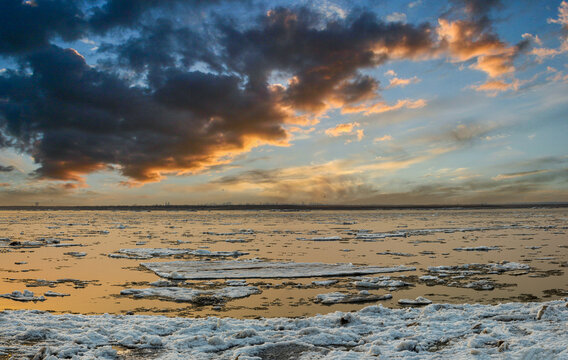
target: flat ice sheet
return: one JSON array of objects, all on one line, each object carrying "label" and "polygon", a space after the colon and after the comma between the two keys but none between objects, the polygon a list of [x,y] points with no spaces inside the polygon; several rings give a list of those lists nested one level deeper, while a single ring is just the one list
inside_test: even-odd
[{"label": "flat ice sheet", "polygon": [[372,306],[350,313],[338,312],[306,318],[270,318],[254,320],[209,317],[199,319],[174,317],[131,315],[58,315],[37,311],[0,311],[0,354],[10,354],[17,358],[31,358],[41,352],[36,358],[49,359],[54,358],[101,359],[130,358],[124,354],[119,354],[117,349],[125,348],[153,359],[245,359],[274,358],[269,354],[296,352],[297,358],[312,359],[449,359],[487,359],[491,358],[514,359],[568,359],[568,308],[564,300],[541,303],[511,303],[496,305],[470,305],[432,304],[421,308],[391,309],[380,306]]},{"label": "flat ice sheet", "polygon": [[300,263],[288,262],[266,262],[236,261],[184,261],[141,263],[142,266],[154,272],[161,277],[172,279],[191,279],[195,280],[220,279],[271,278],[294,278],[315,277],[356,275],[410,271],[416,270],[416,268],[404,266],[388,267],[366,266],[355,266],[351,264]]}]

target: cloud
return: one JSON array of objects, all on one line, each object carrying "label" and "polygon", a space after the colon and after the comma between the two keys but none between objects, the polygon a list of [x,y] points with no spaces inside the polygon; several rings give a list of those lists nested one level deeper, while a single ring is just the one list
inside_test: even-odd
[{"label": "cloud", "polygon": [[476,91],[480,91],[489,92],[494,94],[498,92],[506,91],[511,90],[517,90],[519,86],[519,82],[517,81],[509,82],[509,83],[502,80],[490,80],[480,85],[476,85],[472,86]]},{"label": "cloud", "polygon": [[349,123],[339,124],[333,128],[330,128],[325,130],[325,134],[332,137],[336,137],[348,134],[352,134],[355,130],[355,128],[360,126],[360,124],[356,122],[352,122],[354,123]]},{"label": "cloud", "polygon": [[387,88],[402,87],[404,87],[410,84],[418,83],[421,81],[418,77],[414,76],[414,77],[405,79],[396,77],[389,79],[389,84]]},{"label": "cloud", "polygon": [[395,12],[391,14],[386,16],[385,19],[388,22],[397,22],[406,23],[407,19],[407,17],[405,13],[403,13]]},{"label": "cloud", "polygon": [[470,67],[487,73],[489,77],[494,78],[515,72],[514,60],[517,56],[526,51],[531,41],[526,38],[515,45],[511,46],[500,40],[497,34],[493,31],[490,16],[491,11],[502,6],[500,1],[496,0],[491,1],[473,0],[454,0],[454,5],[446,15],[438,19],[438,25],[436,29],[441,49],[447,52],[452,60],[462,62],[476,59]]},{"label": "cloud", "polygon": [[11,172],[15,170],[15,167],[11,165],[7,166],[0,165],[0,173],[6,173]]},{"label": "cloud", "polygon": [[[339,124],[332,128],[325,129],[325,134],[331,137],[336,137],[350,135],[348,136],[353,136],[358,140],[356,141],[361,141],[364,136],[364,129],[355,129],[361,125],[355,121],[351,123],[347,123]],[[352,142],[352,139],[348,139],[346,143]]]},{"label": "cloud", "polygon": [[559,24],[563,26],[566,29],[568,29],[568,2],[566,1],[562,1],[559,6],[558,11],[558,18],[556,19],[549,18],[547,21],[549,23]]},{"label": "cloud", "polygon": [[422,0],[415,0],[417,1],[410,2],[408,5],[409,8],[413,8],[421,5],[422,4]]},{"label": "cloud", "polygon": [[302,202],[341,203],[351,202],[355,199],[361,199],[377,192],[375,187],[365,182],[363,177],[353,173],[350,169],[350,163],[345,161],[334,161],[321,164],[277,169],[245,171],[235,175],[222,177],[213,180],[208,183],[187,188],[186,191],[213,192],[223,189],[234,194],[245,194],[246,199],[262,199],[266,201],[294,203]]},{"label": "cloud", "polygon": [[527,171],[512,173],[500,174],[492,178],[494,180],[498,181],[506,179],[510,179],[528,176],[539,174],[543,174],[551,171],[549,170],[544,169],[546,170],[537,170]]},{"label": "cloud", "polygon": [[404,99],[398,100],[395,104],[389,105],[385,102],[377,102],[371,105],[367,104],[363,104],[356,106],[344,106],[341,111],[344,113],[357,113],[362,112],[364,116],[368,116],[374,114],[378,114],[393,111],[399,110],[404,108],[413,109],[418,109],[423,107],[427,105],[427,101],[423,99],[412,100],[410,99]]},{"label": "cloud", "polygon": [[392,136],[387,134],[388,135],[381,136],[383,137],[378,137],[373,140],[374,142],[378,142],[389,141],[393,139],[393,137]]},{"label": "cloud", "polygon": [[57,36],[67,41],[79,39],[83,35],[86,25],[83,13],[80,8],[78,1],[54,0],[36,0],[33,4],[19,0],[2,0],[0,4],[0,54],[16,55],[49,45],[50,39]]},{"label": "cloud", "polygon": [[[560,44],[558,48],[535,47],[531,50],[531,54],[535,56],[538,62],[542,62],[547,58],[552,58],[558,55],[568,52],[568,1],[562,1],[558,8],[558,18],[555,19],[551,18],[547,19],[547,22],[551,24],[558,24],[562,26],[562,31],[560,35]],[[539,38],[530,34],[524,34],[523,37],[525,37],[537,40],[536,42],[538,45],[542,45]]]},{"label": "cloud", "polygon": [[[159,181],[169,174],[196,173],[232,162],[235,157],[261,145],[290,146],[292,127],[312,126],[334,108],[343,113],[360,113],[365,116],[404,109],[418,109],[427,105],[425,99],[402,99],[390,104],[380,98],[380,81],[365,73],[390,61],[429,59],[448,56],[455,61],[477,60],[474,66],[487,72],[491,78],[514,71],[513,60],[521,51],[522,45],[508,46],[492,32],[488,11],[498,5],[495,1],[454,1],[450,12],[436,25],[383,21],[370,11],[357,9],[344,16],[329,16],[305,7],[275,7],[243,24],[204,8],[225,11],[222,1],[185,3],[180,0],[111,0],[96,2],[65,0],[36,0],[34,7],[19,0],[0,1],[0,53],[18,65],[0,73],[0,147],[12,147],[33,157],[38,166],[37,178],[72,181],[83,187],[85,175],[112,167],[125,176],[130,185]],[[100,45],[96,64],[89,64],[79,52],[62,44],[87,39]],[[389,86],[402,86],[419,80],[415,77],[410,79],[394,78]],[[276,73],[289,80],[281,84],[270,83]],[[365,135],[362,128],[352,132],[359,141]],[[186,19],[188,12],[196,18]]]}]

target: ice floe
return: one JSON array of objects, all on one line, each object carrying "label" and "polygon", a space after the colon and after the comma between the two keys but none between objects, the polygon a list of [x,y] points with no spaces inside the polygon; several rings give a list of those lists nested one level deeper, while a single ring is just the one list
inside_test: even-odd
[{"label": "ice floe", "polygon": [[65,252],[64,255],[67,255],[79,258],[82,257],[84,257],[88,254],[85,252]]},{"label": "ice floe", "polygon": [[305,238],[301,237],[297,238],[297,240],[308,241],[338,241],[343,240],[343,238],[339,236],[328,236],[326,237],[319,237]]},{"label": "ice floe", "polygon": [[520,270],[529,270],[530,266],[526,264],[522,264],[514,262],[501,262],[503,263],[498,263],[480,264],[476,263],[459,265],[453,266],[442,266],[428,267],[429,272],[445,274],[466,274],[468,275],[478,273],[486,273],[497,272],[497,273],[509,271]]},{"label": "ice floe", "polygon": [[24,290],[23,292],[19,291],[14,291],[10,293],[2,294],[0,294],[0,298],[5,298],[17,301],[27,302],[28,301],[44,301],[46,300],[44,296],[35,296],[34,293],[28,290]]},{"label": "ice floe", "polygon": [[332,279],[328,280],[324,280],[316,281],[312,281],[312,284],[318,286],[327,286],[335,284],[339,281],[338,280]]},{"label": "ice floe", "polygon": [[246,297],[253,294],[257,294],[261,292],[257,287],[249,286],[228,286],[220,289],[208,290],[202,290],[178,287],[165,287],[138,289],[126,289],[121,291],[120,294],[134,297],[135,298],[155,298],[180,302],[194,302],[198,301],[202,302],[204,297],[214,299],[221,300],[225,298],[230,299]]},{"label": "ice floe", "polygon": [[70,294],[55,292],[54,292],[50,290],[44,293],[44,296],[49,297],[61,297],[70,296]]},{"label": "ice floe", "polygon": [[384,251],[386,252],[379,252],[375,254],[380,255],[388,255],[395,256],[410,257],[415,256],[414,254],[398,252]]},{"label": "ice floe", "polygon": [[211,317],[202,319],[133,315],[56,315],[39,311],[0,311],[0,354],[10,354],[18,358],[31,358],[54,359],[58,358],[111,359],[119,357],[120,348],[127,349],[154,359],[237,359],[241,360],[290,358],[305,359],[377,359],[436,359],[455,358],[564,359],[568,358],[568,308],[565,301],[553,301],[545,303],[509,303],[496,305],[434,304],[419,308],[389,309],[376,304],[355,312],[338,312],[306,318],[271,318],[255,320]]},{"label": "ice floe", "polygon": [[399,304],[404,305],[419,306],[432,304],[432,301],[426,298],[420,296],[413,300],[411,299],[399,299],[398,302]]},{"label": "ice floe", "polygon": [[202,249],[192,250],[194,249],[166,248],[133,248],[129,249],[121,249],[114,253],[109,254],[108,256],[114,258],[146,259],[149,259],[155,257],[163,257],[179,255],[208,256],[206,257],[238,257],[249,254],[247,252],[235,251],[213,251]]},{"label": "ice floe", "polygon": [[388,294],[382,295],[377,295],[371,294],[367,292],[361,292],[357,294],[347,294],[339,292],[331,292],[333,293],[318,294],[314,300],[315,302],[320,303],[325,305],[329,305],[341,303],[364,303],[373,302],[392,299],[392,295]]},{"label": "ice floe", "polygon": [[454,248],[454,250],[459,251],[485,251],[496,250],[500,250],[500,247],[498,246],[480,246],[476,247],[464,247]]},{"label": "ice floe", "polygon": [[369,240],[382,239],[392,237],[405,237],[408,235],[404,232],[390,233],[376,233],[360,232],[356,234],[356,239]]},{"label": "ice floe", "polygon": [[379,277],[374,278],[365,278],[361,280],[357,281],[353,283],[356,287],[361,288],[377,289],[380,288],[394,288],[411,286],[412,284],[399,280],[393,280],[387,277],[388,278]]},{"label": "ice floe", "polygon": [[197,280],[218,279],[272,278],[291,278],[356,275],[409,271],[413,271],[417,268],[400,265],[393,267],[361,266],[357,266],[350,264],[300,263],[288,262],[271,262],[230,260],[232,261],[184,261],[141,263],[142,266],[154,272],[161,277],[172,279],[193,279]]},{"label": "ice floe", "polygon": [[465,288],[472,288],[478,290],[493,290],[495,286],[493,282],[488,280],[478,280],[480,281],[476,281],[468,283],[462,286]]}]

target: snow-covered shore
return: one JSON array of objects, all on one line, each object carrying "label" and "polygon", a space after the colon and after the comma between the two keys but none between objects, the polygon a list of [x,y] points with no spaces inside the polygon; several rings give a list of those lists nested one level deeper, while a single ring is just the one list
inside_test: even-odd
[{"label": "snow-covered shore", "polygon": [[540,303],[510,303],[497,305],[435,304],[417,308],[391,309],[379,305],[348,313],[338,312],[306,318],[272,318],[253,320],[213,317],[200,319],[134,315],[57,315],[33,310],[0,312],[0,357],[11,354],[16,359],[35,355],[42,359],[74,358],[81,359],[127,358],[184,359],[375,359],[379,358],[430,359],[448,358],[459,359],[479,358],[530,359],[568,359],[568,304],[567,299]]}]

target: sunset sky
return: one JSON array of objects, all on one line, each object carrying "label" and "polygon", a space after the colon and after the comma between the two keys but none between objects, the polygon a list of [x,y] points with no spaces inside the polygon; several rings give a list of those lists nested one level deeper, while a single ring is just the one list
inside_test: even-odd
[{"label": "sunset sky", "polygon": [[251,203],[394,204],[446,204],[568,201],[568,2],[555,0],[341,1],[56,0],[1,0],[0,5],[0,205],[79,205]]}]

